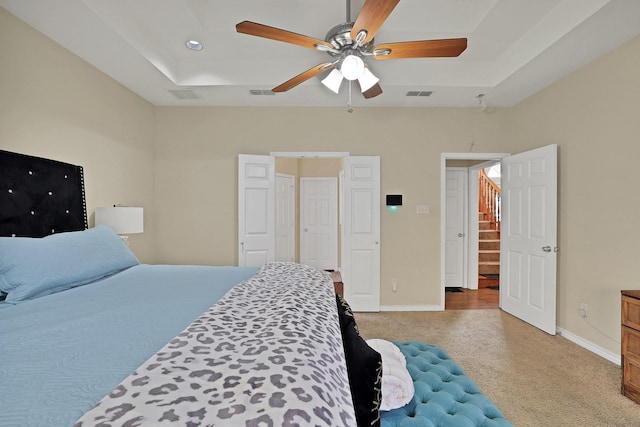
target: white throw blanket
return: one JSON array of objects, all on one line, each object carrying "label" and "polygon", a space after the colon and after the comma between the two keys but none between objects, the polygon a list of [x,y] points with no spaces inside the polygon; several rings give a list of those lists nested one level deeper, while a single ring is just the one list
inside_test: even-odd
[{"label": "white throw blanket", "polygon": [[413,381],[406,367],[406,359],[398,347],[392,343],[388,341],[380,339],[368,339],[367,344],[381,354],[383,368],[382,383],[382,399],[380,409],[386,411],[402,407],[411,401],[414,395],[414,388]]}]

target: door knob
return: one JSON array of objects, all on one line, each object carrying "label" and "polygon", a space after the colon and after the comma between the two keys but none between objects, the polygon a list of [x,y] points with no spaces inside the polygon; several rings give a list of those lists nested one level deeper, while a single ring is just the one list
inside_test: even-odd
[{"label": "door knob", "polygon": [[304,232],[308,232],[308,229],[306,228],[305,227]]},{"label": "door knob", "polygon": [[463,233],[458,233],[458,237],[463,237],[466,235]]},{"label": "door knob", "polygon": [[552,249],[551,246],[545,246],[541,248],[543,249],[542,250],[545,252],[551,252]]}]

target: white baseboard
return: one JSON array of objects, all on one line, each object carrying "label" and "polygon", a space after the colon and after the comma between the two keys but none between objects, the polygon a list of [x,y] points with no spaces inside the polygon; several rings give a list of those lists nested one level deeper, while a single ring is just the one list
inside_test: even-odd
[{"label": "white baseboard", "polygon": [[442,311],[445,309],[439,305],[387,305],[380,307],[380,311]]},{"label": "white baseboard", "polygon": [[602,357],[619,366],[621,365],[621,357],[618,355],[607,350],[584,339],[568,331],[558,327],[557,330],[558,334],[572,342]]}]

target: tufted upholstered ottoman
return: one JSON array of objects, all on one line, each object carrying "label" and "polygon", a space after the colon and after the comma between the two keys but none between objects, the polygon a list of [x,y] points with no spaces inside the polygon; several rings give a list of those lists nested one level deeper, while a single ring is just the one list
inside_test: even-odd
[{"label": "tufted upholstered ottoman", "polygon": [[460,366],[450,358],[446,352],[436,345],[415,341],[394,342],[405,356],[408,370],[414,382],[415,394],[412,400],[403,407],[389,411],[381,411],[381,427],[513,427],[490,400],[484,396],[474,382],[466,376]]}]

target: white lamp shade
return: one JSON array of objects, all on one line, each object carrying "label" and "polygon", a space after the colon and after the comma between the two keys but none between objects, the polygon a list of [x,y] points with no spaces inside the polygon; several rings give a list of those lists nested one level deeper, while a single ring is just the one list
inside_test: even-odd
[{"label": "white lamp shade", "polygon": [[341,84],[343,80],[343,76],[341,72],[337,69],[333,69],[321,82],[327,87],[338,95]]},{"label": "white lamp shade", "polygon": [[117,206],[113,207],[97,207],[95,213],[95,225],[107,225],[118,234],[132,234],[141,233],[144,231],[143,222],[143,207],[130,207]]},{"label": "white lamp shade", "polygon": [[362,92],[366,91],[375,85],[379,80],[369,69],[365,67],[362,74],[358,77],[358,81]]},{"label": "white lamp shade", "polygon": [[343,59],[340,69],[345,79],[352,81],[360,77],[364,70],[365,69],[363,60],[359,56],[353,55],[349,55]]}]

